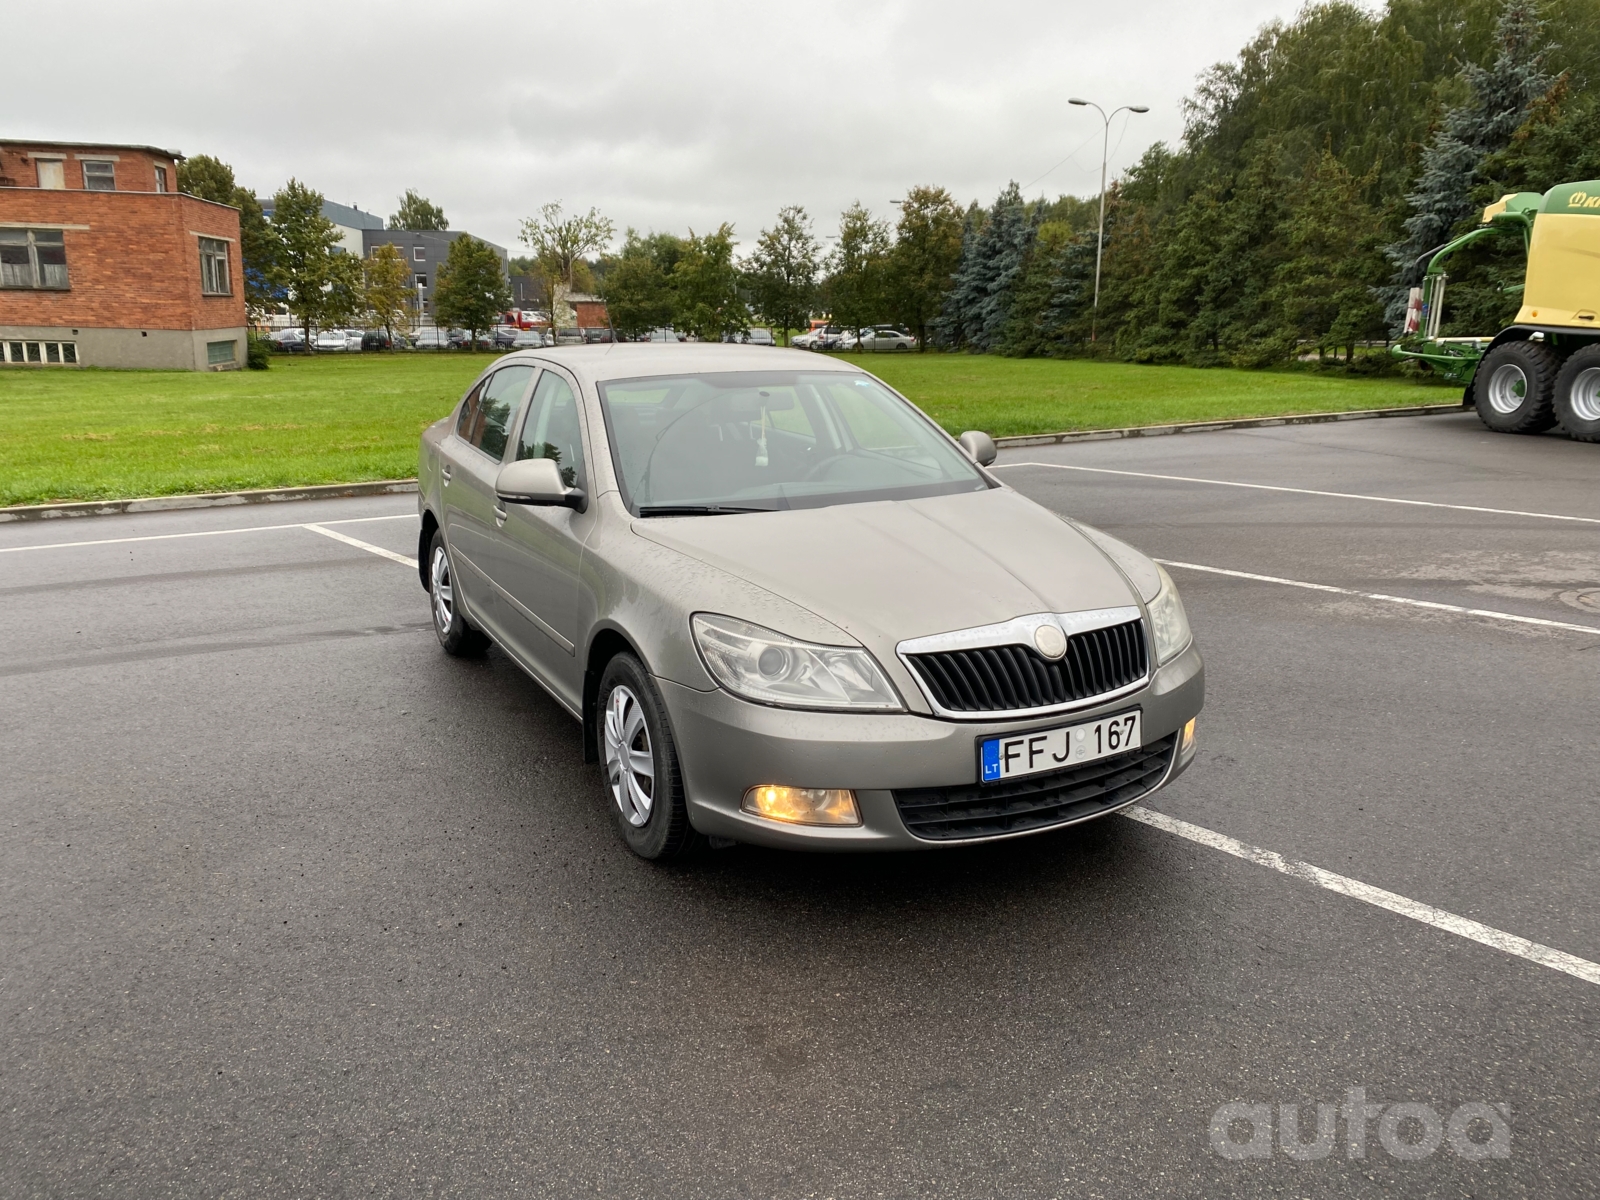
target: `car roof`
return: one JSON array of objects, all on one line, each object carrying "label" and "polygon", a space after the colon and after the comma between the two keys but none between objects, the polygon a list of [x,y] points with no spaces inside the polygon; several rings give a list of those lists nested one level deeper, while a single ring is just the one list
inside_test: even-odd
[{"label": "car roof", "polygon": [[523,361],[547,361],[567,368],[585,382],[596,383],[619,379],[725,371],[786,371],[862,373],[857,366],[803,351],[735,343],[696,343],[650,342],[646,343],[606,343],[555,347],[537,351],[524,351],[507,357]]}]

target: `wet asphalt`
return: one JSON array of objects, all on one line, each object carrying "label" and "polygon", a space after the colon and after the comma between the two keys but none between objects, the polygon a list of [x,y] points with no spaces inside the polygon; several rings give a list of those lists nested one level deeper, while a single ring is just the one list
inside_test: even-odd
[{"label": "wet asphalt", "polygon": [[[240,529],[252,531],[0,554],[0,1197],[809,1197],[1594,1196],[1600,1172],[1600,987],[1121,817],[985,848],[889,857],[828,857],[734,847],[670,869],[635,861],[621,845],[574,723],[498,652],[468,663],[439,652],[415,571],[294,525],[316,521],[405,555],[415,554],[415,498],[389,497],[0,526],[0,548]],[[1520,624],[1172,567],[1207,659],[1209,695],[1195,767],[1148,807],[1581,957],[1599,962],[1600,522],[1600,493],[1600,446],[1491,435],[1465,414],[1010,449],[999,473],[1022,492],[1167,560],[1594,627],[1595,632]],[[1415,1120],[1362,1122],[1363,1157],[1352,1157],[1343,1116],[1325,1157],[1225,1158],[1211,1128],[1221,1105],[1295,1105],[1303,1137],[1355,1088]],[[1482,1103],[1505,1106],[1508,1157],[1389,1150]],[[1156,474],[1519,511],[1523,516],[1157,479]]]}]

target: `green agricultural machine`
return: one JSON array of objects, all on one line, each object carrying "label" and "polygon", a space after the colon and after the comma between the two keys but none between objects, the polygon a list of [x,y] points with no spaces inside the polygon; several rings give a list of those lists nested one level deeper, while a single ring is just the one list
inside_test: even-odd
[{"label": "green agricultural machine", "polygon": [[[1558,424],[1574,439],[1600,443],[1600,180],[1559,185],[1546,193],[1512,193],[1484,210],[1482,224],[1433,253],[1421,288],[1412,289],[1404,339],[1393,353],[1427,362],[1446,379],[1464,385],[1463,405],[1472,404],[1486,427],[1499,432],[1536,433]],[[1490,337],[1439,337],[1450,256],[1481,238],[1507,235],[1521,236],[1527,260],[1521,307],[1514,324]]]}]

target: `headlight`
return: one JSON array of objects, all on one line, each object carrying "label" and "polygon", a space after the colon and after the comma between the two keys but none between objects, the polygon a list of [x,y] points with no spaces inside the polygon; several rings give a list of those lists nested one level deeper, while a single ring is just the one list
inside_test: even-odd
[{"label": "headlight", "polygon": [[1152,628],[1152,637],[1158,665],[1164,664],[1183,650],[1193,638],[1183,605],[1173,581],[1165,569],[1157,565],[1161,581],[1161,587],[1157,595],[1147,606]]},{"label": "headlight", "polygon": [[784,707],[901,711],[903,706],[871,654],[862,648],[825,646],[802,642],[765,628],[726,616],[695,613],[690,620],[694,639],[713,678],[728,691],[748,699]]}]

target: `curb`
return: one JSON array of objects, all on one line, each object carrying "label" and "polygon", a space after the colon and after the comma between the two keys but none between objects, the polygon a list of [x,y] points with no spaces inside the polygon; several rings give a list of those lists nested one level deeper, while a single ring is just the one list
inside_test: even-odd
[{"label": "curb", "polygon": [[1440,415],[1469,411],[1458,403],[1295,415],[1192,423],[1144,426],[1115,429],[1088,430],[994,438],[997,448],[1019,447],[1089,441],[1161,436],[1179,434],[1380,418]]},{"label": "curb", "polygon": [[416,479],[356,483],[97,501],[90,501],[0,508],[0,523],[116,515],[135,513],[230,506],[417,492]]}]

